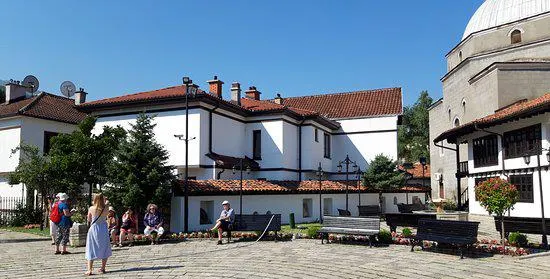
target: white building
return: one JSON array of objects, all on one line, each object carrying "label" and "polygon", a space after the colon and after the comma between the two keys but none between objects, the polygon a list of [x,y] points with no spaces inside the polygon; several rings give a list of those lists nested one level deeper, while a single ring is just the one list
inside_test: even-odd
[{"label": "white building", "polygon": [[[402,112],[401,88],[393,88],[311,96],[284,98],[279,95],[274,100],[261,100],[259,91],[252,85],[242,98],[240,83],[232,83],[230,100],[223,100],[222,82],[215,77],[209,81],[209,92],[200,91],[189,96],[189,166],[190,179],[201,181],[227,181],[238,179],[238,174],[234,175],[231,170],[241,158],[246,157],[245,162],[253,171],[244,178],[253,181],[301,181],[317,179],[313,172],[320,164],[328,175],[324,179],[345,180],[345,165],[343,173],[338,172],[339,161],[344,160],[347,155],[364,171],[368,166],[368,162],[380,153],[397,160],[397,128],[399,116]],[[175,86],[167,88],[89,102],[80,105],[79,109],[98,117],[96,132],[100,132],[103,126],[121,126],[128,130],[141,111],[155,116],[155,132],[157,139],[170,153],[168,164],[176,166],[178,174],[183,174],[185,165],[185,143],[174,136],[185,134],[185,86]],[[283,215],[290,210],[285,204],[290,198],[287,194],[280,202],[271,194],[264,198],[281,204],[271,210],[284,210]],[[180,216],[180,209],[184,207],[182,196],[176,196],[172,203],[172,216]],[[242,210],[249,214],[255,211],[266,213],[262,209],[248,206]],[[181,230],[181,219],[173,218],[173,230]],[[198,218],[198,210],[190,209],[190,229],[194,218]],[[258,206],[265,206],[260,197],[255,195],[254,200]],[[348,175],[351,181],[356,177],[350,164]],[[214,198],[215,210],[219,209],[218,201],[226,197]],[[356,204],[349,201],[350,209],[357,211]],[[200,203],[194,197],[190,202]],[[335,199],[334,206],[340,206]],[[291,199],[300,199],[297,195]],[[193,194],[200,196],[200,191]],[[226,195],[224,191],[217,192]]]},{"label": "white building", "polygon": [[[486,116],[524,99],[533,99],[550,92],[550,0],[485,0],[471,18],[460,41],[445,55],[448,71],[441,79],[443,87],[443,98],[434,103],[430,110],[430,140],[434,141],[440,134],[450,129]],[[432,169],[432,185],[433,195],[455,200],[459,203],[466,202],[470,199],[467,174],[468,174],[469,144],[462,142],[452,143],[435,141],[430,150],[430,161]]]},{"label": "white building", "polygon": [[[475,199],[474,188],[478,183],[490,177],[501,177],[508,180],[517,187],[520,193],[520,200],[508,214],[514,217],[542,217],[542,200],[545,205],[544,212],[546,219],[550,214],[550,190],[547,186],[550,182],[549,166],[550,162],[550,93],[531,100],[521,101],[487,116],[465,124],[442,133],[436,140],[445,140],[451,143],[468,142],[468,160],[469,174],[467,175],[470,213],[487,215],[487,213]],[[542,182],[542,188],[539,182],[539,177]]]},{"label": "white building", "polygon": [[[12,150],[16,148],[22,143],[34,145],[44,152],[48,151],[50,138],[60,133],[71,133],[76,127],[77,123],[84,119],[85,114],[75,109],[75,100],[43,92],[34,96],[28,95],[24,87],[17,83],[11,82],[6,85],[6,101],[0,105],[0,197],[26,197],[27,195],[24,185],[9,185],[7,175],[15,170],[19,163],[20,157],[19,152],[12,154]],[[85,93],[79,91],[78,98],[83,97]]]}]

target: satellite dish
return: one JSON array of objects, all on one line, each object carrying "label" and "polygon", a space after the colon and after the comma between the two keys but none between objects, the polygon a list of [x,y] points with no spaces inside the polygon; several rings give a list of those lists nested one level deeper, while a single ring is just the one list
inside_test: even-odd
[{"label": "satellite dish", "polygon": [[60,89],[61,93],[65,96],[69,98],[73,96],[75,94],[76,90],[76,86],[70,81],[65,81],[61,84]]},{"label": "satellite dish", "polygon": [[22,83],[22,86],[25,87],[26,92],[33,93],[34,93],[38,90],[39,86],[39,82],[37,78],[36,77],[32,75],[29,75],[25,77]]}]

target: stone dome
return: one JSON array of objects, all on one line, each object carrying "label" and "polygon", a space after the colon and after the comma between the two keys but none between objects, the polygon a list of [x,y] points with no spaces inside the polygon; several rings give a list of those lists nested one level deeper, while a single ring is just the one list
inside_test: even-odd
[{"label": "stone dome", "polygon": [[486,0],[477,10],[469,22],[466,28],[462,39],[464,39],[473,33],[483,30],[519,20],[540,14],[550,11],[550,0]]}]

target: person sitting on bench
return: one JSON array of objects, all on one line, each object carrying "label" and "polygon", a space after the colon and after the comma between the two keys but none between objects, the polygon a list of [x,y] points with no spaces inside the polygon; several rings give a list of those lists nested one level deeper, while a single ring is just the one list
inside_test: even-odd
[{"label": "person sitting on bench", "polygon": [[219,229],[218,230],[218,245],[222,244],[222,235],[223,231],[227,231],[231,230],[232,225],[235,219],[235,214],[228,201],[224,201],[222,204],[223,208],[224,208],[221,213],[219,220],[218,218],[215,225],[211,230]]}]

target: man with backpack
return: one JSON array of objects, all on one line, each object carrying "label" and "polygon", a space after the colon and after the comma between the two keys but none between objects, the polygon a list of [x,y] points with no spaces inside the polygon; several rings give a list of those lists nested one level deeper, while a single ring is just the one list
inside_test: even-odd
[{"label": "man with backpack", "polygon": [[[57,225],[57,237],[55,242],[56,248],[55,254],[71,254],[66,250],[69,239],[69,235],[72,222],[71,218],[73,211],[69,209],[67,202],[68,196],[66,193],[59,193],[57,197],[58,197],[59,201],[55,203],[52,209],[50,216],[50,220]],[[62,251],[58,250],[60,245],[62,246]]]}]

